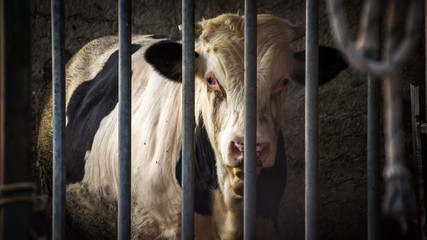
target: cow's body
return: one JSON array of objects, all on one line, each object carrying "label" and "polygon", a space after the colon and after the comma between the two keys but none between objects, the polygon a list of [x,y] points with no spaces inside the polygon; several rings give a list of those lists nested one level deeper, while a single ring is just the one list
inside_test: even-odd
[{"label": "cow's body", "polygon": [[[216,239],[238,239],[242,237],[243,218],[242,177],[244,117],[243,82],[243,18],[235,15],[223,15],[215,19],[202,21],[198,27],[196,50],[195,118],[196,122],[196,210],[195,233],[197,238]],[[132,230],[134,239],[174,239],[180,237],[181,190],[180,161],[182,137],[182,86],[180,82],[180,44],[172,40],[150,35],[132,37]],[[117,87],[118,37],[105,37],[91,42],[76,54],[67,65],[67,124],[66,129],[67,207],[70,221],[89,237],[115,238],[117,196],[118,192],[118,91]],[[267,224],[259,223],[257,233],[263,232],[263,239],[274,238],[278,236],[271,222],[277,220],[277,213],[286,178],[286,168],[283,138],[280,131],[280,123],[285,95],[286,80],[294,75],[293,54],[289,47],[290,42],[301,37],[299,30],[283,20],[267,15],[259,16],[258,44],[258,129],[259,153],[257,212],[260,219],[265,218]],[[51,134],[49,120],[51,113],[48,107],[42,121],[39,162],[48,162]]]}]

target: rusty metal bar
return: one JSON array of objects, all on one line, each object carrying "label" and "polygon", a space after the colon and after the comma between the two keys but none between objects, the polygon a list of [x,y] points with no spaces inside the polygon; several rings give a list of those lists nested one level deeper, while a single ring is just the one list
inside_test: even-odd
[{"label": "rusty metal bar", "polygon": [[245,139],[244,180],[244,239],[246,240],[255,239],[256,222],[256,162],[257,158],[256,151],[256,133],[257,117],[256,119],[257,109],[257,64],[257,11],[256,0],[245,0],[245,48],[244,52],[245,64],[245,102],[246,106],[245,127]]},{"label": "rusty metal bar", "polygon": [[122,240],[126,240],[130,239],[131,225],[131,78],[132,74],[131,67],[131,0],[119,0],[119,185],[118,208],[118,239]]},{"label": "rusty metal bar", "polygon": [[319,16],[319,0],[307,0],[306,5],[306,67],[305,71],[306,79],[305,102],[305,240],[313,240],[317,239],[317,166],[318,137],[317,135],[318,129],[318,108],[317,104],[318,94],[318,30],[319,26],[318,22]]},{"label": "rusty metal bar", "polygon": [[64,48],[64,8],[62,0],[52,0],[51,4],[52,8],[52,52],[53,98],[53,205],[52,228],[52,239],[64,239],[65,235],[65,166],[64,157],[65,147],[64,143],[65,135],[65,71]]},{"label": "rusty metal bar", "polygon": [[195,142],[194,138],[195,120],[194,118],[195,114],[194,105],[195,101],[194,92],[194,78],[195,70],[194,66],[195,38],[194,30],[195,26],[195,4],[194,0],[182,0],[182,6],[183,38],[183,48],[182,52],[183,56],[183,90],[183,132],[182,155],[183,164],[182,169],[182,185],[183,189],[182,204],[182,239],[185,240],[193,239],[194,233],[194,160]]}]

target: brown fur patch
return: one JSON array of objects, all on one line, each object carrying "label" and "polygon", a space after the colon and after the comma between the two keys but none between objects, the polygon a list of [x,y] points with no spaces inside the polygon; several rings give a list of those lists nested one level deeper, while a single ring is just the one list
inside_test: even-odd
[{"label": "brown fur patch", "polygon": [[103,194],[96,192],[90,192],[86,184],[76,183],[67,186],[66,196],[66,200],[68,235],[69,239],[117,239],[117,202],[111,199],[107,199]]}]

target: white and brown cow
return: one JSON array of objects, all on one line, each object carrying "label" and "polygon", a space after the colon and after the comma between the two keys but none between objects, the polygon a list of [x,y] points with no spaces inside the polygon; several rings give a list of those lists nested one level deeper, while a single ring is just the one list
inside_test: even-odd
[{"label": "white and brown cow", "polygon": [[[232,14],[225,14],[212,19],[200,21],[196,26],[195,71],[196,168],[195,237],[201,239],[242,239],[243,218],[242,181],[242,163],[244,159],[244,17]],[[152,34],[150,36],[133,36],[132,43],[132,232],[134,239],[180,239],[181,186],[182,98],[181,69],[181,42]],[[93,41],[85,46],[71,59],[66,68],[67,92],[66,158],[68,222],[80,237],[97,238],[115,238],[118,185],[118,37],[105,37]],[[269,15],[258,15],[257,56],[257,149],[258,161],[257,200],[258,232],[265,239],[278,237],[276,229],[279,203],[285,187],[286,169],[283,139],[280,126],[289,79],[304,83],[304,52],[294,53],[289,44],[304,36],[304,29],[292,26],[288,21]],[[320,47],[320,83],[324,82],[336,76],[346,65],[339,53],[334,48]],[[47,106],[42,121],[39,139],[39,165],[51,163],[51,109]]]}]

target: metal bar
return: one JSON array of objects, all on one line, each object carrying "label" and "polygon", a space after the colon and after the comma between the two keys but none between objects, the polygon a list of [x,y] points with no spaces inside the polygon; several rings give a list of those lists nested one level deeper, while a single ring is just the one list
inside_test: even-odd
[{"label": "metal bar", "polygon": [[[3,0],[1,0],[0,3],[0,184],[2,185],[4,184],[5,166],[5,160],[6,162],[5,153],[5,103],[5,59],[5,25],[5,17],[4,4]],[[4,211],[1,207],[0,212],[0,233],[4,232],[5,227],[4,226],[5,222],[4,219]],[[4,238],[2,234],[0,234],[0,238]]]},{"label": "metal bar", "polygon": [[52,8],[52,52],[53,98],[53,206],[52,239],[65,239],[65,234],[65,171],[64,156],[65,122],[65,71],[64,48],[64,9],[62,0],[52,0],[51,4]]},{"label": "metal bar", "polygon": [[[427,58],[425,61],[425,81],[424,88],[425,108],[425,123],[421,125],[421,131],[423,134],[423,126],[424,126],[426,130],[427,130]],[[424,23],[424,28],[425,26],[424,33],[425,45],[424,45],[426,57],[427,55],[427,5],[424,1],[424,18],[425,16]],[[427,131],[424,133],[424,140],[425,145],[424,147],[427,151]],[[426,157],[422,158],[425,159],[425,158]]]},{"label": "metal bar", "polygon": [[[402,82],[400,78],[399,69],[395,69],[389,75],[384,77],[383,85],[384,93],[384,128],[385,142],[386,164],[384,171],[385,187],[385,195],[383,204],[385,213],[400,221],[404,227],[403,219],[413,219],[418,214],[417,205],[412,187],[411,175],[405,166],[405,153],[404,142],[403,119],[403,103]],[[384,51],[385,60],[389,60],[394,53],[404,37],[404,32],[402,26],[406,25],[406,20],[400,17],[402,9],[405,9],[405,1],[390,1],[388,8],[387,25],[385,37],[386,41]]]},{"label": "metal bar", "polygon": [[132,76],[131,67],[131,0],[119,0],[119,131],[119,186],[118,209],[118,239],[123,240],[130,239],[131,221],[131,74]]},{"label": "metal bar", "polygon": [[380,187],[379,182],[380,170],[379,163],[380,157],[379,153],[380,145],[379,137],[380,121],[380,96],[379,98],[380,90],[380,83],[372,74],[368,74],[368,107],[367,120],[368,129],[367,136],[368,140],[367,147],[367,164],[368,186],[368,240],[375,240],[380,239],[381,208],[380,199]]},{"label": "metal bar", "polygon": [[195,114],[194,105],[195,101],[194,92],[194,80],[195,70],[194,66],[195,46],[195,36],[194,32],[195,24],[195,11],[194,13],[195,4],[194,0],[182,0],[182,6],[183,38],[183,47],[182,51],[183,57],[183,87],[182,91],[183,115],[183,128],[182,157],[183,161],[182,172],[183,181],[182,212],[182,231],[181,239],[186,240],[193,239],[194,233],[194,159],[195,143],[194,136],[195,120],[194,118]]},{"label": "metal bar", "polygon": [[318,86],[318,30],[319,26],[318,22],[319,14],[319,0],[307,0],[306,5],[306,59],[307,59],[305,72],[306,78],[305,103],[305,183],[305,240],[312,240],[317,239],[317,159],[318,139],[317,135],[318,129],[318,108],[317,104]]},{"label": "metal bar", "polygon": [[244,178],[244,239],[246,240],[255,239],[255,234],[256,226],[255,222],[256,214],[256,162],[257,158],[256,151],[256,144],[257,120],[256,116],[257,110],[257,100],[256,102],[257,93],[257,12],[256,0],[245,0],[245,48],[244,52],[245,64],[245,105],[246,111],[245,122],[245,141]]},{"label": "metal bar", "polygon": [[[4,4],[3,0],[1,0],[0,3],[0,184],[2,185],[4,184],[5,166],[5,107],[5,65],[6,67],[5,60],[5,49],[6,51],[5,44],[5,17]],[[0,209],[0,232],[3,232],[3,216],[2,209]]]},{"label": "metal bar", "polygon": [[411,122],[412,144],[412,153],[413,161],[414,165],[412,169],[413,175],[415,177],[414,182],[415,187],[417,196],[418,209],[417,220],[417,236],[424,236],[423,216],[425,216],[423,194],[424,196],[424,186],[422,176],[422,159],[421,140],[419,124],[418,120],[420,116],[420,95],[419,91],[420,87],[412,84],[410,84],[411,115]]},{"label": "metal bar", "polygon": [[[381,85],[379,79],[376,79],[372,73],[368,73],[368,85],[367,114],[367,157],[368,197],[367,221],[368,225],[368,240],[380,240],[381,220],[380,187],[380,168],[379,164],[380,158],[380,140],[379,136],[380,122],[380,89]],[[364,40],[363,50],[365,55],[377,60],[380,55],[381,10],[381,2],[376,0],[370,0],[365,3],[362,16],[360,37]]]},{"label": "metal bar", "polygon": [[[0,1],[1,9],[0,17],[1,31],[1,47],[0,51],[1,58],[0,62],[1,82],[1,133],[2,137],[1,142],[2,172],[0,176],[2,182],[9,191],[2,191],[0,198],[7,201],[9,199],[19,199],[27,197],[31,190],[13,191],[10,186],[31,180],[30,173],[31,139],[31,48],[31,40],[30,1],[26,0],[7,0]],[[10,202],[2,207],[2,217],[4,221],[0,229],[0,239],[30,239],[30,233],[32,206],[31,202]]]}]

